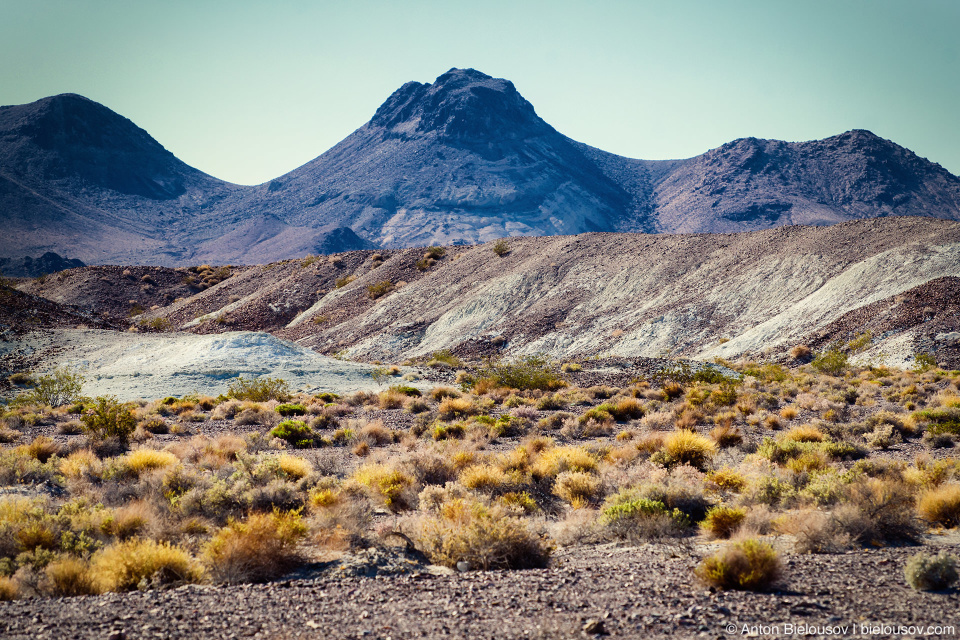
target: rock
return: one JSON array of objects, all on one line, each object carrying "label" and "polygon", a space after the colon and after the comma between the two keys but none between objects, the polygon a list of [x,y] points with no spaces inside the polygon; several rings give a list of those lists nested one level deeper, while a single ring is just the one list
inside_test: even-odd
[{"label": "rock", "polygon": [[607,635],[603,621],[596,619],[590,619],[583,625],[583,633],[590,635]]}]

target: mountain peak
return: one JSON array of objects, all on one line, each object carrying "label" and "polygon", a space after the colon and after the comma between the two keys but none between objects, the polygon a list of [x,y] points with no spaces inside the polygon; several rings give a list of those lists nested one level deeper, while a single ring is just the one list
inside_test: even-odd
[{"label": "mountain peak", "polygon": [[89,183],[125,194],[142,196],[153,199],[171,199],[184,193],[183,176],[194,171],[182,163],[144,130],[128,119],[97,102],[76,94],[67,93],[49,97],[26,104],[0,107],[0,136],[19,141],[0,165],[15,174],[25,167],[42,167],[42,174],[49,178],[80,178]]},{"label": "mountain peak", "polygon": [[407,82],[383,103],[371,121],[371,125],[387,129],[397,135],[435,134],[450,141],[479,142],[484,143],[542,135],[554,130],[536,115],[532,105],[522,97],[510,81],[491,77],[474,69],[453,68],[437,78],[433,84]]}]

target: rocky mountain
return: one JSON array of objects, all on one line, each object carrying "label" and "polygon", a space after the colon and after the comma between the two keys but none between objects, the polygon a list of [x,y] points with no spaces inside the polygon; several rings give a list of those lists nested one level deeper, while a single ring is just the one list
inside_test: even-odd
[{"label": "rocky mountain", "polygon": [[686,160],[650,161],[623,158],[568,139],[543,121],[509,81],[492,78],[472,69],[452,69],[430,84],[409,82],[392,94],[365,124],[333,148],[302,167],[259,186],[245,187],[224,183],[182,163],[143,130],[107,108],[77,95],[55,96],[27,105],[0,108],[0,207],[8,233],[0,238],[0,256],[16,258],[55,250],[90,263],[133,263],[175,266],[204,263],[252,264],[319,253],[364,249],[480,243],[504,236],[574,234],[593,231],[688,232],[733,232],[796,224],[820,225],[882,216],[923,216],[960,220],[960,177],[871,132],[855,130],[819,141],[794,143],[744,138]]},{"label": "rocky mountain", "polygon": [[37,258],[26,256],[21,259],[0,258],[0,273],[5,276],[16,277],[27,277],[34,278],[68,269],[86,266],[83,262],[77,259],[71,259],[65,258],[54,252],[48,252]]}]

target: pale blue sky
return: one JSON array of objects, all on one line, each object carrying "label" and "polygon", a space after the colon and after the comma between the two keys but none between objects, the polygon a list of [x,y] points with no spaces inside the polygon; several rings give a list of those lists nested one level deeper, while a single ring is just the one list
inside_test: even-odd
[{"label": "pale blue sky", "polygon": [[410,79],[428,83],[451,67],[470,67],[511,80],[545,120],[570,137],[611,152],[646,159],[690,157],[735,138],[749,136],[795,140],[822,138],[853,128],[871,129],[960,175],[960,0],[639,1],[349,1],[335,2],[214,0],[0,0],[0,104],[20,104],[65,91],[85,95],[133,120],[184,161],[219,178],[245,184],[265,182],[311,160],[367,121],[391,92]]}]

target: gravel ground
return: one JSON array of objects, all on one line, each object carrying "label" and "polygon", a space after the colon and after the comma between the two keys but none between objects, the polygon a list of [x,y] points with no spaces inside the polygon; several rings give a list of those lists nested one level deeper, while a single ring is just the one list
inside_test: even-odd
[{"label": "gravel ground", "polygon": [[[694,637],[821,637],[829,634],[792,629],[788,625],[840,628],[844,637],[954,637],[960,627],[960,592],[922,593],[911,590],[903,580],[903,566],[915,548],[888,548],[833,555],[788,556],[780,589],[767,593],[715,592],[701,586],[691,575],[698,558],[712,545],[683,549],[649,545],[641,548],[586,547],[558,552],[550,569],[509,572],[474,572],[450,575],[423,573],[395,576],[336,578],[329,577],[230,587],[188,586],[175,589],[64,599],[34,599],[0,603],[0,637],[11,639],[254,638],[567,638],[606,634],[626,638]],[[952,625],[955,632],[926,633],[929,625]],[[892,625],[891,633],[874,633],[862,625]],[[922,633],[897,633],[895,627],[925,626]],[[954,554],[960,550],[955,538],[946,545]]]}]

